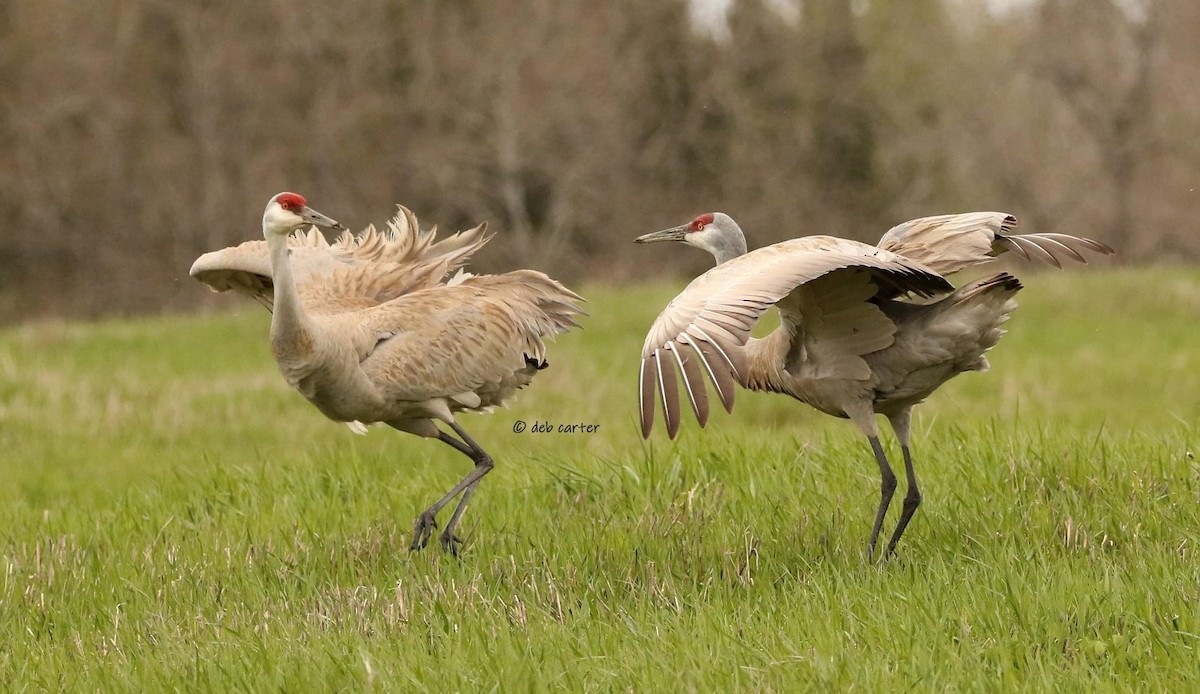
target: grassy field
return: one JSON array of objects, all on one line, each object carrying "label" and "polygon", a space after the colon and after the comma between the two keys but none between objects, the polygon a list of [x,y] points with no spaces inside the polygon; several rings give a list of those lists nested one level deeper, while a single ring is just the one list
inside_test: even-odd
[{"label": "grassy field", "polygon": [[[414,516],[468,471],[465,459],[438,443],[376,428],[363,438],[327,421],[281,382],[266,345],[268,314],[253,304],[233,315],[24,326],[0,332],[0,677],[4,690],[602,690],[669,691],[923,690],[1184,691],[1200,686],[1200,405],[1200,271],[1156,269],[1030,274],[1009,334],[992,354],[993,372],[961,376],[916,412],[913,446],[925,499],[893,562],[873,566],[863,556],[880,480],[868,447],[852,427],[779,396],[740,393],[734,416],[718,413],[704,432],[688,419],[678,443],[636,434],[635,365],[646,326],[680,284],[619,291],[592,287],[585,328],[559,340],[550,353],[551,366],[511,409],[461,421],[498,461],[465,518],[464,558],[406,551]],[[515,421],[599,424],[596,433],[512,433]]]}]

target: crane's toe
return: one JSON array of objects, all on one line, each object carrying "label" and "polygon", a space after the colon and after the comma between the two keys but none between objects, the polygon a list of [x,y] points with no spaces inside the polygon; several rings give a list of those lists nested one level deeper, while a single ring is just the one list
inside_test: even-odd
[{"label": "crane's toe", "polygon": [[443,550],[449,553],[453,556],[458,557],[460,550],[465,542],[455,534],[451,532],[443,532],[440,536],[440,541]]},{"label": "crane's toe", "polygon": [[[434,514],[427,510],[418,516],[415,523],[413,533],[413,540],[410,546],[410,551],[416,551],[425,547],[438,525]],[[442,543],[445,544],[444,538]]]}]

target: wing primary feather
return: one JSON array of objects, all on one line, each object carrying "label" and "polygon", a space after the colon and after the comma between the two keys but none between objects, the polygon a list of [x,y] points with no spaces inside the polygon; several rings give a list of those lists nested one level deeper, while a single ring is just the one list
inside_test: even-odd
[{"label": "wing primary feather", "polygon": [[1031,260],[1030,256],[1022,246],[1013,240],[1013,237],[1005,236],[997,236],[996,241],[1000,246],[1007,250],[1013,251],[1023,259],[1027,261]]},{"label": "wing primary feather", "polygon": [[[707,416],[707,395],[702,376],[694,361],[690,359],[686,353],[682,353],[678,343],[668,343],[666,349],[670,350],[674,357],[693,411],[702,428],[706,424]],[[703,406],[700,399],[704,399]]]},{"label": "wing primary feather", "polygon": [[1077,251],[1081,250],[1075,247],[1076,244],[1087,250],[1105,255],[1111,255],[1115,253],[1115,250],[1106,244],[1084,237],[1077,237],[1064,234],[1049,232],[1038,234],[1043,237],[1050,238],[1062,244],[1073,248]]},{"label": "wing primary feather", "polygon": [[[733,384],[724,383],[713,369],[700,343],[694,341],[692,337],[685,333],[680,336],[679,340],[689,346],[698,359],[711,380],[719,398],[728,411],[732,406],[731,397],[727,398],[725,390]],[[701,425],[705,425],[707,418],[707,395],[705,395],[705,420]]]},{"label": "wing primary feather", "polygon": [[1005,238],[1011,243],[1021,247],[1025,252],[1025,258],[1036,258],[1061,270],[1061,263],[1052,255],[1034,242],[1021,236],[1010,236]]},{"label": "wing primary feather", "polygon": [[656,349],[654,354],[657,365],[658,377],[658,384],[661,391],[661,397],[669,438],[674,439],[679,429],[680,419],[678,385],[674,369],[670,361],[664,360],[661,355],[662,349]]},{"label": "wing primary feather", "polygon": [[731,370],[736,380],[741,380],[737,367],[731,358],[716,340],[715,340],[698,325],[693,325],[691,329],[695,331],[700,338],[711,345],[724,360]]},{"label": "wing primary feather", "polygon": [[654,382],[655,376],[653,372],[654,364],[649,357],[643,359],[639,376],[639,411],[642,435],[646,439],[650,435],[654,419],[654,409],[655,387]]},{"label": "wing primary feather", "polygon": [[1058,240],[1048,235],[1039,234],[1027,236],[1030,240],[1034,240],[1048,252],[1052,249],[1057,249],[1065,253],[1073,260],[1083,264],[1087,264],[1087,259],[1074,249]]},{"label": "wing primary feather", "polygon": [[697,363],[698,359],[698,351],[693,347],[687,347],[683,354],[683,360],[684,370],[688,375],[690,382],[696,385],[692,393],[694,399],[693,401],[697,408],[695,412],[699,425],[703,428],[707,424],[709,413],[709,399],[701,368]]},{"label": "wing primary feather", "polygon": [[[709,342],[701,341],[696,344],[704,360],[722,403],[727,412],[732,412],[736,389],[736,381],[720,361],[719,350]],[[713,364],[717,368],[712,368]]]}]

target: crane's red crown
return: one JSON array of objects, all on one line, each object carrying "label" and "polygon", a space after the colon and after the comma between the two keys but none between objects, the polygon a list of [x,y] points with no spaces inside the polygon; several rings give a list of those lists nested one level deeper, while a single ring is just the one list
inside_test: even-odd
[{"label": "crane's red crown", "polygon": [[276,197],[276,201],[284,210],[294,211],[302,209],[307,206],[305,198],[298,194],[286,192],[280,194]]},{"label": "crane's red crown", "polygon": [[700,231],[706,226],[714,221],[714,216],[711,212],[697,216],[688,226],[688,230],[693,232]]}]

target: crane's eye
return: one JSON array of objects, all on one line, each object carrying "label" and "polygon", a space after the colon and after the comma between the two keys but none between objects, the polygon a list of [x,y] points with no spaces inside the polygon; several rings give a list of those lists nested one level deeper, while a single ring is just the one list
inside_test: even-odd
[{"label": "crane's eye", "polygon": [[691,223],[690,227],[692,231],[701,231],[704,225],[701,220],[697,219]]}]

